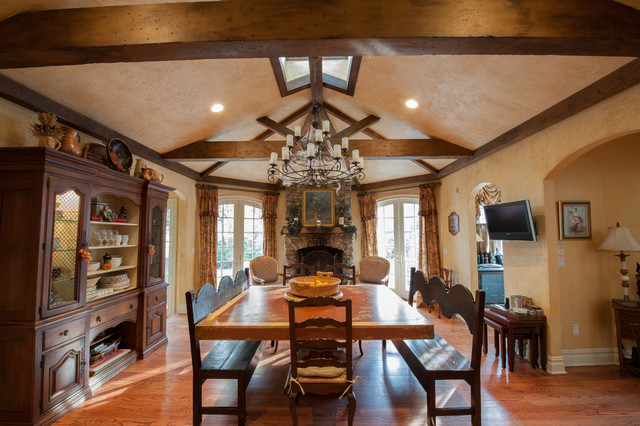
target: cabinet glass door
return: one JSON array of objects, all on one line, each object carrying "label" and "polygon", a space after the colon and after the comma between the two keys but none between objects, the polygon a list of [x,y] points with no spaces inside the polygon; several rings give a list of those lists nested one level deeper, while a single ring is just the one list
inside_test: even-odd
[{"label": "cabinet glass door", "polygon": [[73,303],[79,302],[78,270],[80,235],[80,220],[82,201],[82,195],[72,188],[62,193],[55,193],[51,247],[51,253],[49,277],[50,281],[48,304],[50,310]]},{"label": "cabinet glass door", "polygon": [[157,205],[151,209],[151,219],[149,249],[150,260],[149,267],[149,283],[159,280],[163,280],[163,272],[162,263],[164,259],[164,254],[163,235],[165,231],[164,226],[164,211]]}]

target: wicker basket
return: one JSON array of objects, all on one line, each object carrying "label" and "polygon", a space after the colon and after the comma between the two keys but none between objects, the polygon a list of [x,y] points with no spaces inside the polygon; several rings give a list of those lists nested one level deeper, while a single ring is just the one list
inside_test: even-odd
[{"label": "wicker basket", "polygon": [[302,297],[329,297],[339,292],[340,279],[335,277],[319,276],[310,276],[306,277],[301,277],[290,279],[291,291],[294,295]]}]

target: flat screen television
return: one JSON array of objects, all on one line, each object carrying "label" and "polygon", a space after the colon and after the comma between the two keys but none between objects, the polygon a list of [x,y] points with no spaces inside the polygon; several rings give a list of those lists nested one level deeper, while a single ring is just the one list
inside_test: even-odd
[{"label": "flat screen television", "polygon": [[529,200],[518,201],[484,206],[484,210],[489,236],[491,240],[506,240],[537,241],[536,237],[537,233],[531,210]]}]

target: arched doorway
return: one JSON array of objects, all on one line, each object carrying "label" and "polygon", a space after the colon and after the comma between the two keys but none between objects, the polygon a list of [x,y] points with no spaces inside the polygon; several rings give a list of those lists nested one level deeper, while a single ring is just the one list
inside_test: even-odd
[{"label": "arched doorway", "polygon": [[476,233],[475,232],[478,270],[478,287],[484,290],[486,295],[485,303],[490,304],[499,304],[504,303],[505,298],[504,285],[504,270],[502,262],[502,242],[490,239],[484,212],[484,206],[488,205],[499,204],[501,201],[501,191],[499,187],[491,183],[484,183],[476,187],[475,197]]}]

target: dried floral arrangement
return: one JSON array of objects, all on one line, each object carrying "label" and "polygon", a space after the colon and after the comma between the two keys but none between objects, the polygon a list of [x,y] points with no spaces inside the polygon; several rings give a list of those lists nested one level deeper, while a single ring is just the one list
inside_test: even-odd
[{"label": "dried floral arrangement", "polygon": [[38,112],[38,119],[40,123],[33,123],[31,126],[32,135],[37,136],[49,136],[53,137],[58,140],[62,138],[64,133],[63,129],[55,126],[57,119],[56,115],[51,113],[45,112]]}]

